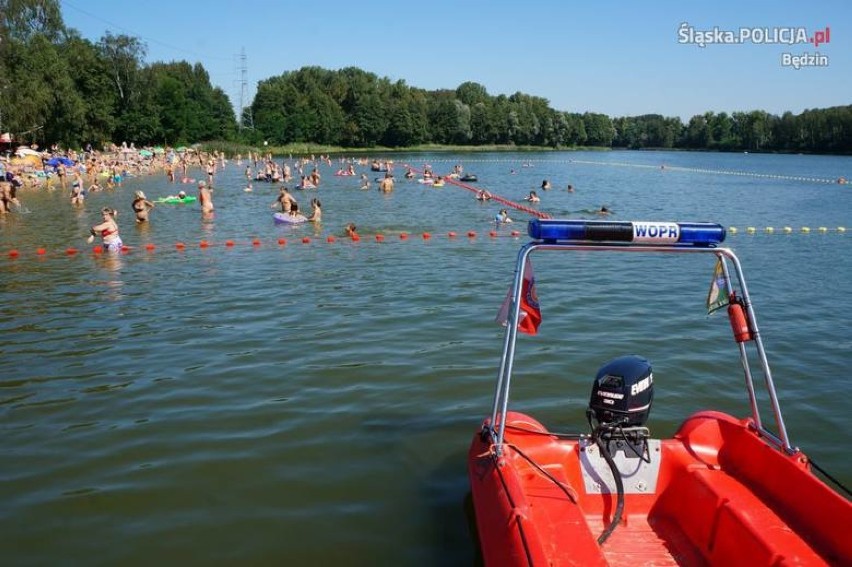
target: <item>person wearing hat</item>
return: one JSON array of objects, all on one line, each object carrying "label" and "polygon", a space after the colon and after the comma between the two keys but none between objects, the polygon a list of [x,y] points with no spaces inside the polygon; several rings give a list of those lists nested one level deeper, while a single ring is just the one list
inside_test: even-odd
[{"label": "person wearing hat", "polygon": [[198,184],[199,195],[198,199],[201,206],[202,215],[210,215],[214,210],[214,206],[213,206],[211,190],[204,181],[199,181]]},{"label": "person wearing hat", "polygon": [[149,220],[148,215],[149,211],[155,207],[154,203],[148,200],[143,191],[135,191],[135,197],[132,203],[132,208],[136,216],[136,222],[139,223],[147,222]]}]

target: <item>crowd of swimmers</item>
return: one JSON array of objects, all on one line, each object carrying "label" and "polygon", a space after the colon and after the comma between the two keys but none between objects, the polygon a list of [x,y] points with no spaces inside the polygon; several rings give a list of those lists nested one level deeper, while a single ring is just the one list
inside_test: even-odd
[{"label": "crowd of swimmers", "polygon": [[[125,144],[99,152],[88,147],[82,152],[52,150],[41,154],[41,168],[36,160],[10,160],[7,156],[0,160],[0,213],[10,212],[14,206],[21,207],[17,190],[28,187],[66,190],[73,207],[84,206],[87,194],[99,191],[116,191],[128,177],[164,174],[170,183],[196,184],[197,197],[190,197],[183,189],[156,202],[174,203],[198,201],[203,218],[211,218],[215,210],[213,202],[213,184],[217,173],[228,161],[223,152],[205,152],[184,148],[180,151],[168,148],[138,151],[134,146]],[[331,156],[291,159],[293,163],[277,163],[271,154],[250,153],[244,158],[239,154],[234,157],[239,168],[245,163],[246,192],[252,191],[252,181],[287,183],[298,179],[295,189],[318,189],[322,181],[319,165],[332,165]],[[386,193],[394,191],[393,161],[341,159],[336,175],[357,177],[356,165],[384,173],[377,179],[379,192]],[[118,250],[123,246],[117,221],[118,211],[108,207],[101,210],[101,220],[91,227],[90,241],[99,236],[106,250]],[[302,216],[298,201],[284,184],[272,206],[284,214],[314,223],[322,223],[322,205],[318,197],[311,198],[309,216]],[[130,205],[136,224],[148,223],[156,204],[140,190],[135,192]],[[425,165],[421,174],[424,181],[436,186],[442,186],[445,178],[460,178],[464,170],[458,163],[447,176],[434,174],[431,166]],[[499,224],[512,223],[507,210],[502,208],[494,219]],[[476,200],[487,202],[493,198],[489,191],[481,189],[476,192]],[[524,200],[532,203],[542,202],[534,189]],[[365,173],[360,176],[362,189],[370,189],[370,178]],[[206,175],[206,179],[197,180],[189,177],[191,168]],[[407,167],[404,176],[409,181],[416,177],[414,168]],[[353,222],[343,227],[347,235],[357,234]],[[540,187],[544,192],[551,188],[550,180],[544,179]],[[606,215],[612,212],[604,205],[596,213]],[[568,185],[567,192],[574,192],[573,185]]]}]

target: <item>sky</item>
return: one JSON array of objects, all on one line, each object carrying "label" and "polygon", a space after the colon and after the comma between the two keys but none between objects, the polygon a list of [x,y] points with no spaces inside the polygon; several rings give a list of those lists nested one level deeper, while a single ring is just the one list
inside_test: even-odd
[{"label": "sky", "polygon": [[[147,46],[146,62],[187,61],[204,65],[214,85],[223,88],[236,107],[250,104],[259,81],[310,65],[335,70],[351,66],[423,89],[454,89],[468,80],[483,85],[491,96],[519,92],[545,98],[556,111],[599,112],[613,117],[659,114],[687,119],[705,112],[764,110],[773,114],[852,104],[852,3],[847,0],[813,0],[809,2],[782,0],[653,1],[487,0],[359,0],[288,1],[165,0],[60,0],[65,25],[95,43],[108,31],[140,38]],[[695,43],[703,36],[722,41],[729,35],[745,40],[739,44]],[[801,36],[826,40],[820,43],[782,44]]]}]

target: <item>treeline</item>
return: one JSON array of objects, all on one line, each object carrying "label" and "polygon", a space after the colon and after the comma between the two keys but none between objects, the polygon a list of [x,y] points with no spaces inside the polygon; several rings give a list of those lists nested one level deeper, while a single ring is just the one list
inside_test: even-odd
[{"label": "treeline", "polygon": [[613,119],[615,133],[612,146],[630,148],[676,148],[732,151],[736,150],[827,153],[846,154],[852,153],[852,105],[822,109],[807,110],[797,116],[788,111],[779,117],[764,111],[721,113],[708,112],[693,116],[685,126],[679,118],[668,118],[658,115],[650,115]]},{"label": "treeline", "polygon": [[492,96],[477,82],[465,82],[453,90],[426,91],[352,67],[339,70],[308,67],[259,81],[255,97],[239,124],[252,124],[252,128],[240,128],[229,100],[223,90],[212,86],[203,65],[180,62],[145,64],[146,47],[138,38],[108,33],[94,44],[63,25],[58,0],[0,0],[0,129],[12,132],[20,140],[68,146],[128,141],[144,144],[176,144],[215,140],[238,142],[259,146],[264,142],[277,146],[305,143],[352,148],[390,147],[403,148],[427,144],[471,146],[505,145],[562,148],[582,146],[608,147],[852,153],[852,106],[808,110],[798,115],[788,112],[779,117],[762,111],[700,114],[683,123],[680,118],[655,115],[613,118],[603,114],[566,112],[552,109],[547,99],[522,93]]},{"label": "treeline", "polygon": [[0,126],[3,132],[12,132],[16,140],[78,147],[89,142],[98,147],[108,142],[171,143],[216,139],[234,139],[237,123],[229,99],[221,89],[213,87],[203,66],[182,62],[145,64],[146,47],[139,39],[123,35],[107,34],[96,43],[80,38],[78,31],[64,27],[58,2],[54,0],[0,0]]},{"label": "treeline", "polygon": [[406,85],[404,81],[393,82],[356,68],[335,71],[314,67],[304,67],[260,82],[251,110],[255,124],[254,141],[266,140],[279,145],[301,142],[350,147],[408,147],[426,143],[476,146],[497,144],[551,147],[593,146],[631,148],[680,148],[691,149],[852,153],[852,106],[805,111],[797,116],[788,111],[779,117],[763,111],[707,113],[694,116],[685,126],[680,118],[651,115],[615,118],[595,113],[571,113],[552,109],[546,99],[521,93],[492,96],[479,83],[465,82],[454,90],[428,91]]}]

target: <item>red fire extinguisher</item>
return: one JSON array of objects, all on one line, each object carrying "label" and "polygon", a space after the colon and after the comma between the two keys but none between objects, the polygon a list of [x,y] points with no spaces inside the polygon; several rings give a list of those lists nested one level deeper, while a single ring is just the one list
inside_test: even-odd
[{"label": "red fire extinguisher", "polygon": [[742,299],[738,298],[733,292],[730,296],[729,304],[727,310],[735,341],[740,343],[752,340],[752,336]]}]

